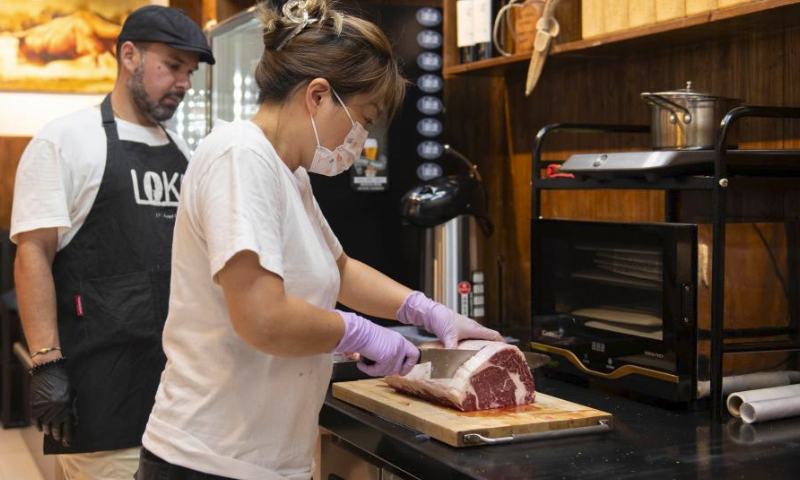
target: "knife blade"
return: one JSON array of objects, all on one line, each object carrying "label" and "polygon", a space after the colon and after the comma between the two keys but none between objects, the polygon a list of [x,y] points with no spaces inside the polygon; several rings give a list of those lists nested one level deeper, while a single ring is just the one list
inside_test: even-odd
[{"label": "knife blade", "polygon": [[522,352],[526,359],[528,366],[531,370],[535,370],[534,369],[550,363],[551,359],[549,356],[542,354],[531,352],[524,351],[526,352]]},{"label": "knife blade", "polygon": [[420,355],[418,364],[431,362],[431,378],[453,378],[459,367],[477,353],[479,350],[446,349],[431,348],[427,349],[420,349]]},{"label": "knife blade", "polygon": [[[454,374],[462,364],[479,351],[475,350],[440,349],[421,349],[419,363],[432,362],[432,371],[431,378],[453,378]],[[532,352],[522,351],[529,369],[533,370],[551,362],[551,358],[547,355]]]},{"label": "knife blade", "polygon": [[[420,355],[416,364],[431,363],[431,379],[453,378],[455,373],[462,364],[477,353],[477,350],[445,349],[439,348],[429,348],[425,349],[419,349]],[[367,365],[372,365],[376,362],[366,357],[360,356],[359,361]]]}]

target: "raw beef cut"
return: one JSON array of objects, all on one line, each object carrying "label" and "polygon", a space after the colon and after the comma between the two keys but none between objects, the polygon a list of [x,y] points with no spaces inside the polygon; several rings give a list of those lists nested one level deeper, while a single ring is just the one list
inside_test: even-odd
[{"label": "raw beef cut", "polygon": [[[476,354],[461,365],[452,379],[431,379],[431,362],[416,365],[406,376],[392,375],[385,378],[388,385],[401,392],[465,411],[483,410],[529,404],[534,402],[535,392],[534,381],[523,354],[517,347],[501,342],[478,340],[465,340],[458,345],[457,349],[479,350]],[[439,342],[421,346],[421,348],[444,348]]]}]

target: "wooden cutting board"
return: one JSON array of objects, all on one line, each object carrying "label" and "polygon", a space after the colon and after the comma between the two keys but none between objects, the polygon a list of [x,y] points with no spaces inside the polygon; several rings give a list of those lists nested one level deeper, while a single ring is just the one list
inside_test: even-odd
[{"label": "wooden cutting board", "polygon": [[601,420],[611,420],[611,414],[560,399],[537,392],[535,404],[516,407],[470,412],[463,412],[399,393],[384,383],[382,378],[334,383],[332,387],[333,397],[362,408],[394,422],[428,435],[449,445],[459,447],[475,445],[464,441],[464,435],[477,432],[485,437],[498,438],[530,433],[598,425]]}]

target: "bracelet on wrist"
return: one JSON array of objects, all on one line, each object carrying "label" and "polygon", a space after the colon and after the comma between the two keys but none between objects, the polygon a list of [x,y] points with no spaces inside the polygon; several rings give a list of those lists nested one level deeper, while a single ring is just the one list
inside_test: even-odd
[{"label": "bracelet on wrist", "polygon": [[59,358],[46,362],[39,364],[34,365],[29,371],[30,375],[34,375],[48,368],[66,363],[68,357],[59,357]]},{"label": "bracelet on wrist", "polygon": [[48,347],[40,349],[31,354],[30,357],[31,359],[39,355],[42,355],[48,353],[52,351],[61,351],[61,347],[57,346],[53,346],[55,347]]}]

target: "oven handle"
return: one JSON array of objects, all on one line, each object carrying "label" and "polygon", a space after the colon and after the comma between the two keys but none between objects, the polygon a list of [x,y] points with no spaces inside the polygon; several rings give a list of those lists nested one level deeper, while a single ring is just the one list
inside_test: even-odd
[{"label": "oven handle", "polygon": [[604,419],[599,421],[597,425],[538,432],[525,434],[513,435],[505,437],[492,438],[484,436],[478,433],[466,433],[463,438],[464,443],[468,445],[485,444],[498,444],[515,443],[527,441],[550,439],[559,438],[576,435],[582,435],[609,432],[613,429],[610,419]]}]

